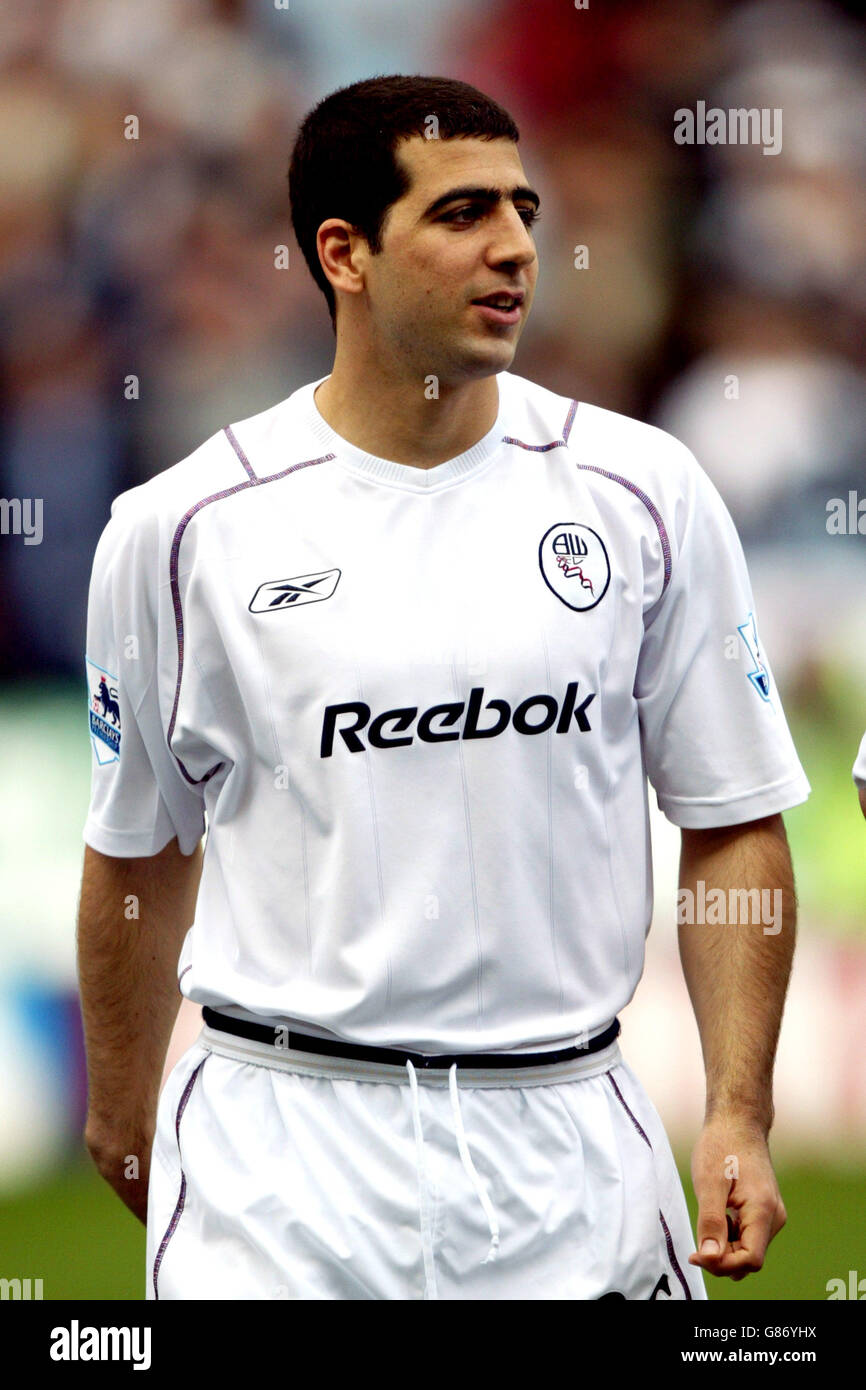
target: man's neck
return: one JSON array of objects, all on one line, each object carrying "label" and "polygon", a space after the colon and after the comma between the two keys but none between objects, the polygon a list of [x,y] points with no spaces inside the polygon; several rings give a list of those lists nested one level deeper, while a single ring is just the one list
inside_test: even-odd
[{"label": "man's neck", "polygon": [[499,411],[499,393],[495,374],[448,388],[439,387],[439,397],[430,397],[436,383],[430,378],[383,380],[381,375],[342,368],[338,359],[330,377],[315,390],[315,407],[337,434],[366,453],[401,463],[428,469],[468,451],[492,429]]}]

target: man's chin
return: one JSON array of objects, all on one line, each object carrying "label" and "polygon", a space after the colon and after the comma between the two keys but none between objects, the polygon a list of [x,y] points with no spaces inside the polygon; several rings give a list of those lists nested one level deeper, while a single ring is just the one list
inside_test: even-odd
[{"label": "man's chin", "polygon": [[468,378],[489,376],[509,369],[515,357],[517,345],[516,341],[495,340],[481,341],[476,340],[461,342],[461,367],[464,375]]}]

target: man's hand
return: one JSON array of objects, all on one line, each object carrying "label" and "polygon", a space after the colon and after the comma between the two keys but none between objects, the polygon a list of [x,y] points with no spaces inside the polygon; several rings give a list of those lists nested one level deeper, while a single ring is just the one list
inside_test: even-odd
[{"label": "man's hand", "polygon": [[[756,916],[751,909],[719,922],[681,916],[678,929],[681,960],[700,1035],[707,1082],[706,1120],[692,1158],[692,1176],[699,1205],[698,1250],[689,1260],[709,1272],[738,1280],[762,1267],[767,1246],[787,1219],[766,1145],[774,1114],[772,1096],[773,1065],[794,947],[796,907],[792,866],[782,816],[776,815],[734,827],[683,831],[679,884],[691,892],[685,903],[699,901],[701,891],[721,890],[722,901],[731,903],[731,890],[762,909]],[[769,920],[765,920],[764,905],[775,904]]]},{"label": "man's hand", "polygon": [[161,1075],[181,999],[177,982],[177,964],[185,933],[193,919],[202,861],[201,846],[190,857],[182,854],[175,839],[152,857],[124,859],[106,856],[86,846],[78,923],[78,967],[88,1071],[88,1110],[84,1140],[100,1173],[128,1208],[146,1224],[149,1167]]},{"label": "man's hand", "polygon": [[728,1114],[709,1119],[705,1124],[692,1155],[692,1179],[699,1206],[697,1225],[697,1252],[689,1256],[689,1262],[716,1276],[727,1276],[736,1281],[762,1268],[768,1245],[785,1223],[787,1216],[774,1173],[765,1136],[761,1129]]},{"label": "man's hand", "polygon": [[119,1139],[112,1127],[96,1119],[88,1118],[84,1137],[87,1148],[99,1173],[112,1188],[127,1208],[146,1226],[147,1219],[150,1161],[153,1133],[150,1127],[137,1136],[129,1131]]}]

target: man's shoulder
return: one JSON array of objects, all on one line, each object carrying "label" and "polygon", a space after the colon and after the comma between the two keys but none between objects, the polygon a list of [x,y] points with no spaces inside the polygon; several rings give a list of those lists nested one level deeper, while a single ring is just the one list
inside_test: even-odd
[{"label": "man's shoulder", "polygon": [[186,457],[154,474],[149,479],[115,496],[111,506],[111,520],[129,526],[158,518],[166,522],[181,519],[189,508],[205,497],[242,480],[243,472],[222,428],[201,443]]},{"label": "man's shoulder", "polygon": [[690,490],[695,474],[701,470],[695,457],[684,443],[666,431],[646,421],[593,404],[581,402],[576,413],[570,445],[579,456],[579,462],[626,479],[635,486],[645,487],[668,494],[672,491]]},{"label": "man's shoulder", "polygon": [[299,395],[310,386],[301,388],[262,411],[218,429],[181,460],[161,470],[142,483],[119,494],[111,504],[111,523],[117,528],[139,528],[172,534],[208,503],[245,489],[277,467],[286,457],[287,432]]},{"label": "man's shoulder", "polygon": [[524,425],[524,436],[515,441],[534,449],[567,448],[578,467],[619,478],[639,487],[645,484],[668,492],[685,487],[701,468],[687,446],[663,429],[633,417],[555,392],[529,379],[503,372],[510,407],[508,424]]}]

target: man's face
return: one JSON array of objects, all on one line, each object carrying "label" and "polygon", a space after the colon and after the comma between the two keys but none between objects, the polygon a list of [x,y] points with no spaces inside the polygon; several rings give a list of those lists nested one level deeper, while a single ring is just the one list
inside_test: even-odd
[{"label": "man's face", "polygon": [[[410,190],[387,211],[381,238],[381,252],[365,263],[366,282],[374,335],[387,351],[423,375],[433,373],[450,382],[489,375],[509,368],[533,300],[538,264],[530,223],[538,198],[529,189],[516,146],[511,140],[431,139],[416,136],[401,143],[396,154],[411,178]],[[516,311],[503,315],[472,303],[479,298],[513,291],[524,296]]]}]

